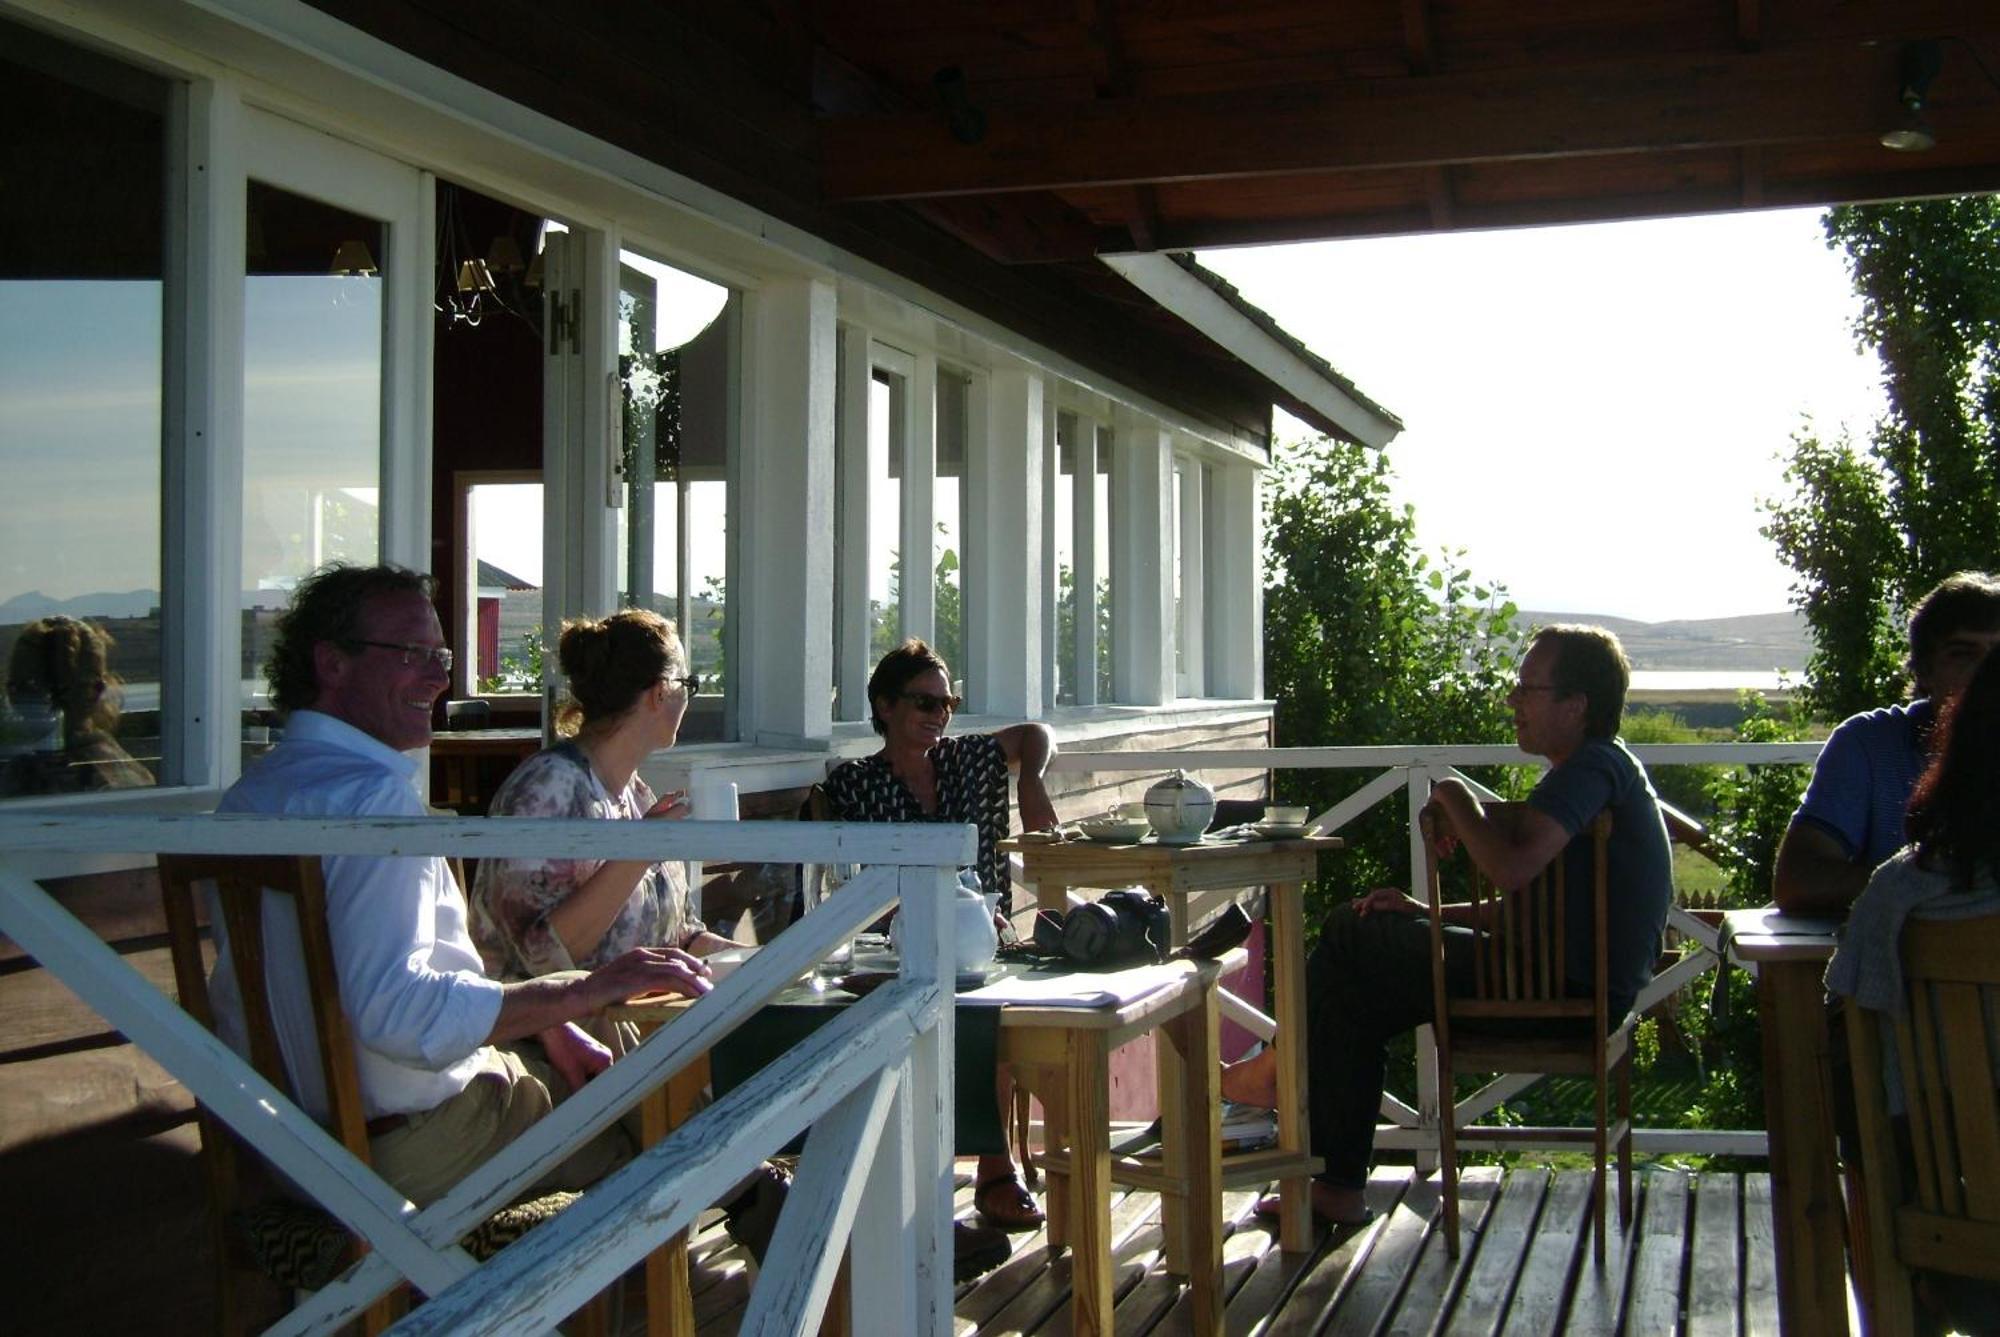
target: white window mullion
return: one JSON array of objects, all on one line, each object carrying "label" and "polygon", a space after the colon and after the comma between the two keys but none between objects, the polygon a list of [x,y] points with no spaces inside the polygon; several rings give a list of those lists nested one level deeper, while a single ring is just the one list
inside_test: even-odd
[{"label": "white window mullion", "polygon": [[865,329],[846,325],[840,329],[840,375],[837,453],[840,549],[836,556],[841,604],[834,612],[838,628],[839,660],[835,667],[842,720],[857,721],[868,717],[866,686],[871,671],[869,563],[873,499],[870,495],[869,452],[873,368],[870,337]]},{"label": "white window mullion", "polygon": [[1206,695],[1204,663],[1205,645],[1205,556],[1204,533],[1205,501],[1205,468],[1197,459],[1182,459],[1177,474],[1179,490],[1179,523],[1177,562],[1181,605],[1175,631],[1180,640],[1177,653],[1181,669],[1177,686],[1180,696],[1198,698]]},{"label": "white window mullion", "polygon": [[241,605],[245,218],[242,105],[235,86],[196,80],[173,100],[172,134],[180,152],[171,155],[169,273],[163,308],[168,323],[165,370],[162,743],[173,772],[161,779],[198,787],[228,785],[240,774],[239,717],[242,645]]},{"label": "white window mullion", "polygon": [[1042,609],[1040,641],[1040,667],[1044,714],[1056,707],[1060,677],[1057,664],[1071,649],[1057,644],[1059,588],[1056,536],[1057,492],[1060,482],[1060,447],[1058,441],[1058,416],[1054,386],[1045,387],[1042,403],[1042,429],[1043,453],[1041,474],[1040,535]]}]

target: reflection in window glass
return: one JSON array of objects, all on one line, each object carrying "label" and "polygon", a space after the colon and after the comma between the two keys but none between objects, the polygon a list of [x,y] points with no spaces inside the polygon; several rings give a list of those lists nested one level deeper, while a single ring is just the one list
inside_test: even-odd
[{"label": "reflection in window glass", "polygon": [[870,668],[899,643],[902,635],[899,580],[902,454],[907,387],[905,378],[877,370],[871,375],[868,423],[868,483],[871,494],[867,579],[870,631]]},{"label": "reflection in window glass", "polygon": [[[624,406],[622,475],[626,481],[626,502],[619,530],[619,603],[650,608],[676,623],[705,696],[724,690],[727,673],[727,579],[729,323],[722,318],[730,297],[729,290],[634,251],[620,252],[619,347]],[[721,738],[721,712],[702,707],[691,711],[682,726],[682,738],[695,741]]]},{"label": "reflection in window glass", "polygon": [[0,452],[8,462],[5,502],[0,504],[0,663],[6,667],[5,696],[0,698],[0,797],[150,786],[161,773],[162,356],[166,81],[0,22],[0,124],[4,124],[5,166],[0,175]]},{"label": "reflection in window glass", "polygon": [[933,514],[934,537],[930,548],[934,594],[934,645],[951,670],[961,691],[969,668],[965,657],[963,592],[965,588],[963,567],[965,522],[964,514],[969,432],[969,380],[963,372],[940,367],[936,379],[936,466]]},{"label": "reflection in window glass", "polygon": [[468,490],[467,512],[476,591],[475,628],[471,679],[482,693],[538,693],[541,687],[543,660],[543,485],[539,482],[473,484]]},{"label": "reflection in window glass", "polygon": [[267,745],[264,668],[278,617],[300,579],[330,561],[370,564],[378,558],[384,286],[378,267],[387,241],[383,223],[255,181],[248,187],[246,228],[243,575],[246,760]]}]

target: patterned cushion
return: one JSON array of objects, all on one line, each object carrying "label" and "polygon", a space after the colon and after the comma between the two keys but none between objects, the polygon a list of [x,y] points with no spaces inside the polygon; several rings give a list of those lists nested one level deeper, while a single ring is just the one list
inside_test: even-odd
[{"label": "patterned cushion", "polygon": [[[265,1273],[284,1286],[315,1291],[332,1280],[344,1269],[349,1233],[336,1219],[319,1207],[284,1198],[274,1198],[238,1217],[251,1256]],[[460,1242],[474,1258],[482,1262],[577,1200],[581,1194],[557,1191],[505,1207],[468,1232]]]}]

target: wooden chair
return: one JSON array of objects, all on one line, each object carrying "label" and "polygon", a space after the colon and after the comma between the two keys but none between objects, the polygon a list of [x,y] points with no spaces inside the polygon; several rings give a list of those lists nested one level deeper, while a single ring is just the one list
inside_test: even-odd
[{"label": "wooden chair", "polygon": [[[325,890],[318,856],[161,855],[157,858],[177,991],[182,1007],[212,1032],[217,1028],[200,939],[195,897],[203,886],[214,886],[239,990],[252,1065],[270,1083],[289,1091],[266,983],[262,897],[266,890],[293,897],[333,1135],[364,1164],[369,1163],[369,1143],[351,1036],[341,1000],[325,910]],[[366,1250],[327,1213],[274,1193],[254,1163],[246,1161],[227,1125],[203,1106],[198,1109],[203,1167],[217,1267],[219,1327],[227,1334],[247,1331],[239,1283],[245,1272],[261,1272],[298,1289],[316,1289]],[[554,1193],[501,1210],[462,1241],[474,1257],[483,1258],[576,1199],[576,1193]],[[371,1336],[387,1327],[403,1310],[407,1293],[399,1288],[367,1310],[363,1326]],[[580,1312],[579,1330],[602,1332],[607,1313],[602,1295]]]},{"label": "wooden chair", "polygon": [[[1865,1330],[1877,1337],[1919,1332],[1916,1270],[1988,1282],[2000,1304],[2000,1099],[1996,1099],[1996,1052],[2000,1052],[2000,915],[1972,920],[1907,921],[1901,939],[1905,1011],[1897,1016],[1848,1004],[1847,1034],[1852,1059],[1868,1230]],[[1890,1113],[1884,1053],[1893,1053],[1905,1113]]]},{"label": "wooden chair", "polygon": [[[1564,858],[1559,856],[1526,886],[1510,892],[1496,887],[1467,859],[1472,901],[1484,929],[1477,942],[1473,993],[1454,997],[1448,989],[1445,963],[1440,860],[1434,852],[1426,858],[1431,927],[1445,1235],[1450,1256],[1459,1255],[1457,1124],[1452,1095],[1456,1072],[1588,1075],[1595,1084],[1595,1120],[1590,1128],[1533,1131],[1533,1136],[1591,1143],[1594,1153],[1593,1201],[1595,1261],[1603,1263],[1606,1247],[1606,1159],[1609,1146],[1617,1147],[1621,1227],[1629,1224],[1632,1201],[1631,1176],[1630,1017],[1608,1017],[1606,929],[1609,813],[1602,813],[1582,833],[1593,845],[1594,982],[1591,997],[1570,997],[1565,988],[1565,950],[1570,934],[1590,931],[1566,913]],[[1527,1023],[1568,1023],[1571,1035],[1522,1035]],[[1501,822],[1520,821],[1526,805],[1501,803],[1485,808]],[[1618,1085],[1618,1118],[1608,1118],[1609,1085],[1614,1072]],[[1427,810],[1421,820],[1427,849],[1433,849],[1433,815]],[[1508,1129],[1481,1129],[1504,1138]]]}]

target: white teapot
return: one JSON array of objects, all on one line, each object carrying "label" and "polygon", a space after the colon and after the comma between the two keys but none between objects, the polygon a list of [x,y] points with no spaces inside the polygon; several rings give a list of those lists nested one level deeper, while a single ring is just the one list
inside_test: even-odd
[{"label": "white teapot", "polygon": [[1156,782],[1145,794],[1145,812],[1158,841],[1164,844],[1189,844],[1198,841],[1209,826],[1215,811],[1215,792],[1204,783],[1177,769],[1173,775]]},{"label": "white teapot", "polygon": [[[982,893],[976,872],[969,868],[959,869],[957,888],[949,909],[954,930],[955,969],[959,973],[981,970],[995,959],[998,946],[998,932],[994,920],[999,896]],[[900,932],[902,917],[900,910],[890,923],[891,943],[901,952]]]}]

